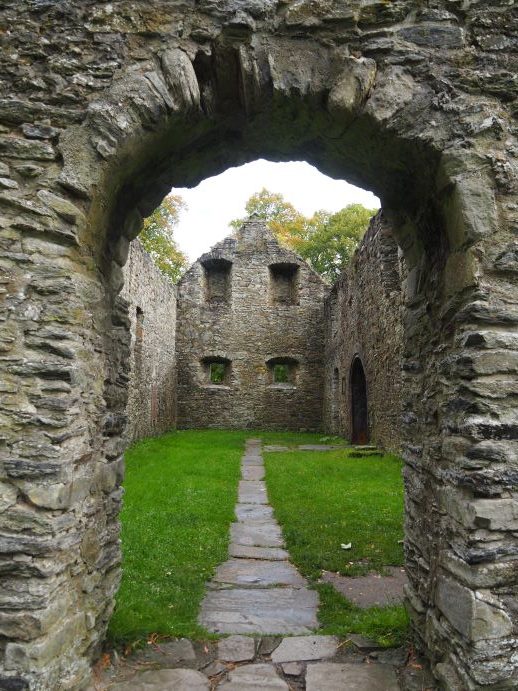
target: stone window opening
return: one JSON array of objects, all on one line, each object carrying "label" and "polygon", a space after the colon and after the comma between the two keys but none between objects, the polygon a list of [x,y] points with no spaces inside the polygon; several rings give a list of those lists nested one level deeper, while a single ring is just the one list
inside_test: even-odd
[{"label": "stone window opening", "polygon": [[270,302],[274,305],[295,305],[299,304],[298,295],[298,279],[299,267],[297,264],[283,263],[269,265],[270,285]]},{"label": "stone window opening", "polygon": [[231,363],[228,359],[220,357],[210,357],[202,360],[202,365],[204,372],[204,384],[210,387],[228,388],[230,383],[231,369]]},{"label": "stone window opening", "polygon": [[224,259],[213,258],[202,262],[204,270],[204,284],[205,300],[208,304],[215,305],[221,305],[230,303],[231,293],[231,273],[232,263]]},{"label": "stone window opening", "polygon": [[297,360],[293,358],[273,358],[267,362],[269,373],[269,386],[276,388],[284,388],[291,389],[295,388],[296,384],[298,364]]}]

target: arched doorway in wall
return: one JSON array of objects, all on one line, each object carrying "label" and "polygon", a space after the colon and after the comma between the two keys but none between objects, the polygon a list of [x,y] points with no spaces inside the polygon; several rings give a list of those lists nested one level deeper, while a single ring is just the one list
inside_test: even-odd
[{"label": "arched doorway in wall", "polygon": [[[4,361],[13,390],[27,391],[27,375],[65,379],[77,406],[55,423],[64,428],[51,444],[42,415],[30,420],[31,445],[46,449],[62,475],[43,499],[38,480],[24,480],[24,492],[47,508],[57,540],[35,537],[25,548],[54,559],[58,549],[75,566],[67,593],[89,593],[70,601],[68,613],[79,611],[91,623],[53,666],[61,674],[70,659],[78,669],[103,636],[117,584],[119,556],[117,529],[124,440],[126,381],[117,365],[128,349],[129,333],[117,298],[130,240],[138,234],[143,220],[173,186],[192,185],[203,177],[261,155],[276,160],[307,160],[328,172],[375,191],[391,214],[399,244],[408,260],[407,303],[410,327],[405,334],[405,371],[412,380],[405,411],[407,501],[407,559],[415,634],[443,669],[487,679],[488,660],[494,662],[491,683],[505,679],[511,658],[505,598],[498,576],[487,574],[487,603],[474,596],[477,563],[498,559],[483,543],[475,518],[493,528],[491,475],[470,475],[473,459],[506,458],[510,426],[506,399],[496,403],[491,390],[474,382],[485,371],[478,356],[503,345],[499,334],[472,338],[481,323],[487,330],[512,323],[511,236],[505,234],[506,215],[497,221],[496,178],[507,195],[505,166],[497,168],[506,137],[494,138],[484,121],[486,107],[501,129],[509,123],[508,110],[487,92],[484,101],[465,92],[466,78],[459,73],[457,52],[447,88],[437,76],[449,61],[449,50],[430,41],[438,33],[426,23],[419,32],[396,28],[402,48],[418,35],[424,60],[413,71],[414,55],[402,69],[368,32],[354,31],[349,38],[356,51],[346,52],[343,26],[336,44],[329,40],[329,25],[317,23],[303,39],[288,26],[280,33],[277,23],[266,23],[257,42],[242,25],[201,31],[189,7],[184,38],[164,34],[162,42],[154,22],[130,37],[140,44],[111,61],[118,73],[111,84],[93,84],[87,95],[79,94],[59,139],[59,158],[51,143],[27,143],[18,128],[1,145],[15,159],[34,155],[42,178],[24,177],[21,192],[5,193],[14,237],[25,232],[24,247],[31,255],[8,251],[14,291],[12,315],[21,314],[17,300],[38,300],[26,262],[33,262],[45,282],[43,294],[59,294],[61,304],[28,305],[25,313],[60,323],[69,346],[60,364],[34,360],[34,347],[23,328],[13,330],[7,345],[31,366]],[[53,605],[66,606],[52,576],[42,580],[41,588]],[[489,630],[493,642],[484,659],[474,644]],[[469,32],[452,24],[445,35],[468,42]],[[7,437],[11,449],[22,421],[16,417]],[[68,512],[71,522],[56,523],[55,508]],[[18,218],[20,207],[28,214],[39,214],[37,223]],[[450,601],[460,601],[465,617],[451,611]],[[34,241],[34,234],[45,234],[45,253]],[[46,644],[61,635],[54,626],[45,636]],[[78,537],[71,546],[69,524],[77,528]],[[500,439],[498,448],[488,448],[488,436]],[[10,124],[26,120],[12,110]],[[42,677],[48,673],[31,666],[31,675]],[[498,560],[513,552],[507,542]],[[46,406],[47,396],[29,404]],[[480,631],[481,611],[487,628]],[[458,113],[471,112],[469,122]]]},{"label": "arched doorway in wall", "polygon": [[352,417],[352,442],[356,444],[363,445],[369,442],[367,387],[364,368],[361,359],[356,355],[351,366],[350,376],[351,413]]}]

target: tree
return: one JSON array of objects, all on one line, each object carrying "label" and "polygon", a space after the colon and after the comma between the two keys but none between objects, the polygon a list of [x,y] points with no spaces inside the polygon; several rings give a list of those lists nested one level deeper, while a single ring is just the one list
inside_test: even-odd
[{"label": "tree", "polygon": [[293,205],[285,200],[282,194],[272,192],[265,188],[254,194],[246,202],[245,208],[247,216],[241,219],[234,219],[229,225],[236,230],[253,215],[258,218],[265,221],[267,225],[281,243],[297,251],[299,245],[304,239],[308,231],[308,219],[296,209]]},{"label": "tree", "polygon": [[174,231],[178,223],[181,211],[187,208],[184,200],[178,195],[168,195],[158,207],[144,221],[143,228],[139,236],[140,241],[160,271],[174,283],[178,282],[187,265],[187,258],[180,250],[174,237]]},{"label": "tree", "polygon": [[[293,250],[309,262],[312,267],[326,279],[333,282],[350,260],[368,226],[370,218],[376,213],[376,209],[368,209],[359,204],[351,204],[335,213],[322,210],[317,212],[309,218],[300,213],[293,205],[285,200],[282,194],[272,192],[264,188],[249,198],[245,207],[249,219],[252,214],[266,222],[269,228],[281,243]],[[232,220],[230,225],[237,230],[247,218]]]},{"label": "tree", "polygon": [[324,211],[317,212],[310,221],[310,231],[298,250],[302,257],[308,261],[314,269],[329,281],[334,282],[351,259],[369,224],[371,217],[376,213],[377,209],[368,209],[360,204],[350,204],[334,214]]}]

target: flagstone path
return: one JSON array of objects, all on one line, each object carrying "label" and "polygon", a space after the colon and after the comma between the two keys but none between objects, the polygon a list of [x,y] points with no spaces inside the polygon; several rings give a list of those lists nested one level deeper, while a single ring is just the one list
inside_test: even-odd
[{"label": "flagstone path", "polygon": [[272,508],[268,502],[260,440],[249,439],[246,443],[245,453],[242,460],[242,478],[239,485],[238,502],[236,508],[236,522],[231,525],[231,540],[228,560],[219,566],[202,603],[199,621],[207,630],[215,633],[248,634],[308,634],[317,627],[318,595],[314,590],[310,590],[306,581],[289,561],[280,527],[274,517]]},{"label": "flagstone path", "polygon": [[353,633],[344,638],[312,634],[317,625],[318,597],[289,560],[280,528],[268,503],[260,441],[248,439],[242,463],[242,473],[235,522],[232,526],[228,560],[219,566],[202,603],[200,623],[213,633],[233,634],[217,641],[164,640],[135,651],[125,659],[114,654],[112,664],[95,670],[89,691],[287,691],[432,691],[437,688],[425,662],[414,657],[413,651],[405,648],[383,650],[375,642]]}]

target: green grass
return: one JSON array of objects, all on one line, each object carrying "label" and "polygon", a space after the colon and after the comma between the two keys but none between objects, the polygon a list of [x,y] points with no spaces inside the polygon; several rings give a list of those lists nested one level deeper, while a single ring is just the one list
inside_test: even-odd
[{"label": "green grass", "polygon": [[[336,443],[336,439],[320,434],[287,432],[196,430],[174,432],[137,443],[126,454],[125,498],[122,514],[123,578],[109,632],[112,641],[138,641],[153,633],[200,638],[208,635],[196,622],[205,587],[217,565],[227,558],[229,526],[233,519],[244,443],[247,438],[261,438],[265,444],[293,445],[308,443]],[[316,452],[292,452],[265,454],[269,495],[285,534],[293,560],[320,592],[321,606],[319,615],[324,632],[340,634],[355,632],[374,637],[384,644],[395,644],[405,635],[406,619],[402,607],[362,610],[354,607],[329,586],[317,582],[322,569],[354,574],[369,570],[368,566],[355,563],[366,558],[372,568],[402,563],[402,547],[396,543],[402,535],[402,493],[399,461],[395,457],[350,459],[344,451]],[[351,552],[340,551],[340,542],[353,542]]]},{"label": "green grass", "polygon": [[[268,491],[277,518],[282,526],[292,560],[320,592],[321,605],[319,617],[325,633],[344,634],[354,632],[373,637],[386,646],[401,643],[406,634],[408,623],[403,606],[363,609],[355,607],[328,585],[318,583],[322,570],[332,571],[351,576],[362,575],[372,570],[383,572],[384,566],[403,564],[403,548],[398,542],[403,536],[403,489],[401,475],[401,461],[396,457],[375,455],[364,458],[350,458],[347,450],[325,452],[286,452],[265,454]],[[340,544],[350,542],[352,550],[342,550]]]},{"label": "green grass", "polygon": [[137,443],[126,454],[125,498],[122,514],[123,578],[110,628],[111,639],[136,639],[155,632],[172,636],[199,637],[205,635],[196,620],[206,581],[210,579],[215,567],[227,557],[229,525],[232,521],[244,442],[249,433],[204,430],[175,432]]},{"label": "green grass", "polygon": [[197,638],[208,635],[196,622],[206,582],[210,579],[217,565],[227,558],[229,526],[233,520],[240,472],[240,462],[246,438],[261,437],[268,443],[292,444],[318,441],[323,435],[254,431],[191,430],[170,433],[137,443],[126,452],[125,498],[121,516],[122,528],[123,577],[109,631],[112,640],[138,640],[152,633]]}]

